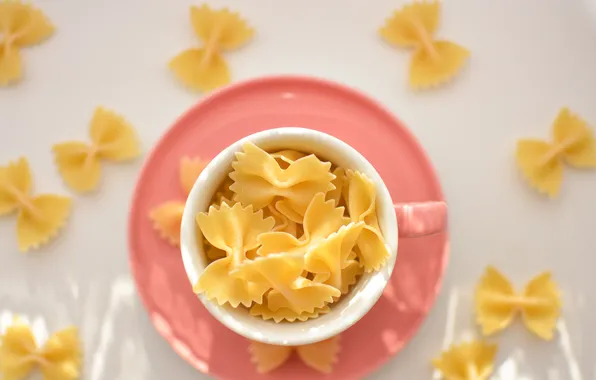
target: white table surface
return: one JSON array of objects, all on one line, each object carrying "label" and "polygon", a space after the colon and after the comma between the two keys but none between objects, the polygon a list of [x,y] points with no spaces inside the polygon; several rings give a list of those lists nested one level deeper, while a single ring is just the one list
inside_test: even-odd
[{"label": "white table surface", "polygon": [[[516,139],[523,136],[549,137],[552,120],[565,104],[596,126],[596,2],[592,0],[447,0],[444,5],[439,35],[469,47],[473,56],[456,82],[431,92],[413,93],[406,85],[409,52],[386,47],[375,34],[385,18],[404,1],[308,0],[211,0],[213,6],[228,5],[241,12],[256,28],[258,35],[246,49],[228,55],[235,81],[270,74],[310,74],[342,82],[374,96],[398,115],[420,139],[437,168],[450,207],[451,259],[439,300],[413,341],[371,379],[432,379],[429,362],[447,342],[476,334],[471,311],[472,290],[486,264],[493,263],[507,274],[520,286],[541,270],[552,270],[564,294],[564,317],[560,320],[558,338],[549,344],[536,340],[518,322],[501,336],[497,379],[596,379],[596,298],[596,221],[596,171],[582,172],[566,169],[561,197],[551,202],[537,195],[522,182],[512,160]],[[0,90],[0,164],[24,154],[30,160],[38,192],[67,192],[52,163],[51,144],[71,139],[87,139],[87,125],[95,106],[104,105],[122,113],[136,126],[144,147],[149,150],[175,119],[202,96],[188,92],[175,82],[166,64],[173,55],[197,42],[189,24],[189,0],[36,0],[57,26],[57,34],[43,45],[23,50],[27,78],[16,87]],[[57,241],[36,253],[21,255],[16,248],[13,217],[0,218],[0,323],[5,325],[12,312],[24,314],[51,330],[73,322],[81,328],[85,351],[85,380],[174,379],[178,380],[206,378],[180,359],[154,330],[136,294],[129,271],[126,240],[127,210],[134,182],[141,166],[141,160],[131,165],[106,165],[100,191],[90,196],[77,196],[71,222]]]}]

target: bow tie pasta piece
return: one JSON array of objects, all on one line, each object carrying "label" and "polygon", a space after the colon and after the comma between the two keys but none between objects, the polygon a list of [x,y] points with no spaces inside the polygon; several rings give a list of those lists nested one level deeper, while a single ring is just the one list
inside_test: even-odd
[{"label": "bow tie pasta piece", "polygon": [[364,227],[364,222],[352,223],[347,226],[343,226],[336,232],[332,234],[323,242],[306,253],[305,258],[305,267],[309,272],[317,274],[329,274],[329,278],[325,283],[338,289],[342,289],[343,278],[342,273],[342,268],[347,265],[346,261]]},{"label": "bow tie pasta piece", "polygon": [[296,351],[300,359],[309,367],[317,371],[328,374],[332,372],[333,366],[336,362],[340,349],[340,336],[335,336],[326,340],[319,342],[307,345],[291,347],[292,346],[282,346],[270,345],[254,341],[250,343],[249,350],[251,361],[256,365],[258,373],[268,373],[281,366],[289,359],[293,351]]},{"label": "bow tie pasta piece", "polygon": [[304,253],[320,243],[333,233],[339,230],[344,222],[343,216],[344,212],[344,207],[335,207],[333,200],[325,201],[325,195],[319,192],[311,201],[305,213],[303,226],[304,230],[303,236],[299,239],[287,233],[279,232],[264,233],[259,236],[258,240],[261,246],[258,250],[258,255],[265,256],[272,253],[287,252],[299,252]]},{"label": "bow tie pasta piece", "polygon": [[254,36],[254,31],[239,15],[226,9],[214,10],[206,5],[199,7],[192,6],[190,11],[191,15],[191,23],[195,33],[203,44],[202,48],[189,49],[184,51],[170,61],[169,66],[178,80],[193,90],[202,91],[209,91],[229,83],[231,76],[229,69],[222,52],[234,50],[246,44]]},{"label": "bow tie pasta piece", "polygon": [[379,31],[380,36],[391,45],[410,48],[416,48],[410,63],[410,70],[409,81],[412,88],[423,89],[442,84],[453,78],[460,70],[470,55],[468,50],[450,41],[435,41],[432,36],[436,31],[439,21],[440,5],[438,1],[431,2],[416,2],[405,6],[390,17]]},{"label": "bow tie pasta piece", "polygon": [[380,232],[376,212],[376,191],[374,183],[362,173],[347,170],[347,192],[348,196],[346,202],[351,219],[356,222],[363,221],[367,224],[361,233],[357,243],[358,251],[361,262],[367,273],[378,270],[386,261],[389,256],[383,237]]},{"label": "bow tie pasta piece", "polygon": [[480,341],[473,341],[450,346],[448,350],[442,353],[440,357],[432,361],[433,366],[441,373],[444,379],[449,380],[485,380],[489,378],[494,369],[494,361],[497,351],[497,346]]},{"label": "bow tie pasta piece", "polygon": [[555,120],[553,127],[554,143],[550,143],[533,139],[523,139],[518,141],[516,155],[517,165],[530,185],[553,199],[559,192],[563,176],[563,162],[578,168],[596,168],[596,142],[592,133],[585,121],[570,112],[567,108],[563,108]]},{"label": "bow tie pasta piece", "polygon": [[71,198],[50,194],[46,194],[33,197],[30,195],[32,184],[32,179],[28,162],[24,157],[15,162],[11,162],[6,166],[0,166],[0,215],[6,215],[18,209],[17,222],[17,237],[19,250],[25,252],[32,248],[36,248],[49,242],[65,224],[71,210]]},{"label": "bow tie pasta piece", "polygon": [[272,254],[266,257],[259,257],[251,261],[246,261],[233,271],[232,275],[250,282],[262,285],[272,289],[268,296],[268,306],[273,312],[281,308],[288,308],[299,314],[306,313],[313,313],[315,309],[322,308],[328,303],[333,302],[333,297],[339,297],[342,293],[333,287],[311,281],[301,277],[304,266],[304,258],[302,254],[294,254],[283,253],[279,254]]},{"label": "bow tie pasta piece", "polygon": [[197,282],[193,287],[193,291],[198,294],[204,294],[207,299],[211,300],[215,299],[220,306],[228,303],[233,307],[237,307],[241,304],[246,307],[250,307],[254,303],[263,303],[263,296],[269,288],[265,285],[244,280],[244,279],[231,275],[234,265],[232,256],[228,256],[214,261],[207,266]]},{"label": "bow tie pasta piece", "polygon": [[[185,202],[181,201],[167,201],[151,210],[149,216],[153,224],[153,228],[158,232],[160,236],[174,246],[179,246],[180,234],[180,229]],[[183,157],[180,162],[179,171],[179,179],[181,187],[187,196],[196,180],[205,166],[206,162],[197,157],[193,158]]]},{"label": "bow tie pasta piece", "polygon": [[550,273],[544,273],[532,279],[525,289],[523,295],[517,295],[511,283],[506,277],[493,267],[488,267],[477,288],[475,298],[475,306],[477,323],[481,326],[484,335],[491,335],[508,327],[517,314],[521,311],[524,323],[529,330],[544,340],[551,340],[560,314],[561,303],[559,291],[556,285],[551,279]]},{"label": "bow tie pasta piece", "polygon": [[130,160],[140,155],[140,150],[134,130],[125,119],[113,112],[100,107],[95,112],[90,124],[90,130],[91,144],[79,142],[67,142],[54,145],[52,149],[54,153],[57,166],[60,174],[68,186],[80,193],[90,192],[96,188],[100,180],[101,172],[100,159],[118,162]]},{"label": "bow tie pasta piece", "polygon": [[48,38],[53,34],[55,29],[49,20],[42,11],[29,4],[25,4],[19,1],[2,1],[0,4],[0,34],[4,39],[0,38],[0,86],[5,86],[13,83],[19,80],[22,74],[22,67],[20,52],[20,48],[39,44]]},{"label": "bow tie pasta piece", "polygon": [[299,314],[288,308],[280,308],[275,311],[272,310],[268,307],[267,302],[260,304],[254,304],[250,310],[250,315],[260,317],[264,320],[268,320],[273,319],[275,323],[279,323],[283,321],[293,322],[297,320],[300,321],[307,321],[305,320],[316,318],[320,315],[327,314],[330,310],[329,306],[325,306],[322,308],[315,308],[312,313],[304,312]]},{"label": "bow tie pasta piece", "polygon": [[262,209],[254,213],[252,205],[244,208],[238,203],[231,207],[223,202],[219,209],[211,206],[208,213],[200,213],[196,219],[200,229],[205,237],[211,245],[228,253],[233,260],[234,265],[240,264],[246,257],[246,252],[253,249],[257,248],[258,244],[257,239],[259,235],[272,230],[276,221],[272,217],[264,218]]},{"label": "bow tie pasta piece", "polygon": [[74,326],[57,332],[50,337],[43,347],[38,348],[34,337],[28,326],[18,323],[8,327],[1,340],[0,347],[0,373],[4,379],[17,380],[25,379],[36,365],[40,368],[45,380],[74,380],[80,377],[81,360],[82,353],[77,330]]},{"label": "bow tie pasta piece", "polygon": [[287,200],[291,208],[299,214],[304,216],[307,206],[316,193],[325,193],[333,189],[331,182],[335,177],[330,172],[331,162],[321,162],[314,154],[301,158],[289,165],[288,169],[282,169],[277,162],[271,155],[249,142],[243,145],[243,151],[236,154],[237,159],[232,165],[234,171],[229,175],[235,182],[230,188],[236,195],[236,200],[246,205],[253,205],[256,209],[260,209],[271,203],[276,196]]}]

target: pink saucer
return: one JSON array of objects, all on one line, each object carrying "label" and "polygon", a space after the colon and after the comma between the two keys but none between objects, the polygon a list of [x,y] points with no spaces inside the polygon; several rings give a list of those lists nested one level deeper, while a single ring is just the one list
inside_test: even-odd
[{"label": "pink saucer", "polygon": [[340,138],[362,153],[375,167],[385,182],[395,202],[444,200],[439,183],[429,160],[411,133],[393,116],[370,98],[341,85],[313,78],[284,76],[257,79],[230,86],[205,99],[180,118],[158,143],[149,157],[139,178],[133,199],[129,222],[129,245],[131,269],[139,292],[154,325],[176,352],[200,371],[220,379],[284,379],[288,380],[347,379],[360,379],[377,369],[399,351],[413,336],[435,301],[448,259],[448,236],[447,232],[420,238],[401,238],[395,271],[383,296],[365,317],[342,335],[342,351],[331,375],[322,375],[306,367],[296,358],[267,375],[258,375],[246,349],[250,343],[226,328],[212,317],[193,293],[183,267],[179,250],[162,240],[154,230],[148,216],[151,209],[164,201],[184,198],[178,182],[178,167],[180,158],[185,155],[209,158],[239,138],[261,130],[285,126],[298,126],[322,131]]}]

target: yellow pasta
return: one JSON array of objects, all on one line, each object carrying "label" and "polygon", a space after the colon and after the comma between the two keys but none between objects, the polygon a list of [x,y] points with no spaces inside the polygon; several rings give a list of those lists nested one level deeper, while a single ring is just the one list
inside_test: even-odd
[{"label": "yellow pasta", "polygon": [[0,166],[0,215],[7,215],[18,210],[16,231],[19,250],[24,252],[47,243],[55,236],[64,225],[71,211],[71,198],[50,194],[44,194],[37,196],[31,196],[33,182],[28,162],[24,157],[15,162],[11,162],[6,166]]},{"label": "yellow pasta", "polygon": [[380,232],[376,212],[376,190],[373,182],[362,173],[354,172],[348,169],[346,186],[347,192],[347,199],[346,203],[351,220],[355,222],[365,222],[366,224],[359,237],[357,243],[359,256],[366,272],[371,272],[377,270],[384,265],[389,255],[382,236]]},{"label": "yellow pasta", "polygon": [[17,0],[5,0],[0,2],[0,34],[3,38],[0,41],[0,86],[5,86],[17,82],[22,76],[22,60],[20,50],[21,48],[35,45],[47,40],[54,32],[55,28],[43,12],[32,5],[23,3]]},{"label": "yellow pasta", "polygon": [[333,366],[337,361],[338,356],[340,349],[340,336],[335,336],[326,340],[312,344],[292,347],[293,346],[282,346],[270,345],[253,341],[249,347],[252,362],[256,365],[258,373],[267,373],[272,371],[284,364],[290,357],[292,352],[296,352],[298,356],[304,364],[317,371],[328,374],[332,372]]},{"label": "yellow pasta", "polygon": [[254,36],[254,30],[237,14],[226,9],[214,10],[206,5],[200,7],[192,6],[190,10],[191,21],[195,34],[203,43],[202,47],[185,50],[171,60],[169,66],[179,81],[193,90],[202,91],[209,91],[227,84],[232,80],[229,68],[222,53],[226,51],[232,51],[246,44]]},{"label": "yellow pasta", "polygon": [[526,327],[537,336],[545,340],[551,340],[556,328],[556,323],[560,315],[561,304],[560,293],[555,282],[551,278],[550,273],[542,273],[530,281],[521,295],[516,294],[510,281],[495,268],[488,266],[476,290],[475,300],[476,320],[481,327],[484,335],[491,335],[508,327],[519,312],[521,312],[523,321]]},{"label": "yellow pasta", "polygon": [[293,322],[297,320],[300,321],[305,321],[312,318],[316,318],[320,315],[327,314],[330,310],[330,306],[325,306],[321,308],[315,308],[313,312],[296,313],[291,308],[280,308],[275,311],[271,310],[268,306],[266,301],[261,304],[255,304],[251,307],[250,312],[251,315],[260,317],[266,320],[273,319],[277,323],[284,321]]},{"label": "yellow pasta", "polygon": [[342,273],[342,269],[347,263],[347,259],[361,233],[364,226],[364,222],[359,222],[340,227],[338,231],[332,234],[322,243],[308,251],[305,255],[305,269],[312,273],[328,275],[329,277],[325,283],[338,289],[342,289],[343,278]]},{"label": "yellow pasta", "polygon": [[52,335],[42,347],[38,347],[30,327],[18,322],[7,328],[0,341],[0,373],[5,380],[24,380],[36,366],[41,370],[44,380],[75,380],[79,378],[82,361],[82,352],[77,329],[71,326]]},{"label": "yellow pasta", "polygon": [[130,160],[139,156],[140,150],[134,129],[127,123],[125,119],[111,111],[98,107],[95,112],[90,124],[90,130],[91,144],[71,141],[54,145],[52,149],[54,153],[59,172],[68,186],[81,193],[92,191],[97,187],[101,174],[100,159],[118,162]]},{"label": "yellow pasta", "polygon": [[260,209],[272,202],[276,196],[287,200],[290,208],[303,216],[313,196],[319,193],[325,193],[333,188],[331,181],[335,178],[329,171],[332,164],[321,162],[315,155],[310,155],[293,162],[286,170],[282,169],[274,158],[269,154],[251,143],[246,143],[243,147],[244,152],[236,153],[237,160],[232,164],[234,170],[229,176],[234,182],[230,188],[235,194],[235,200],[247,205],[252,205],[256,209]]},{"label": "yellow pasta", "polygon": [[596,168],[596,142],[592,133],[585,121],[570,112],[567,108],[563,108],[554,122],[553,128],[554,142],[550,143],[534,139],[522,139],[517,142],[516,161],[519,168],[529,184],[542,193],[546,194],[552,198],[556,196],[559,192],[563,176],[563,162],[578,168]]},{"label": "yellow pasta", "polygon": [[[171,200],[159,205],[150,211],[149,217],[153,223],[153,227],[159,234],[163,238],[171,244],[175,246],[179,246],[180,240],[180,229],[185,202]],[[193,158],[183,157],[180,162],[179,171],[179,180],[186,197],[205,166],[206,162],[197,157]]]},{"label": "yellow pasta", "polygon": [[308,280],[301,276],[304,266],[304,256],[300,254],[272,254],[266,257],[260,257],[237,266],[232,275],[252,283],[261,284],[271,290],[267,296],[268,306],[273,312],[281,308],[288,308],[299,314],[306,312],[313,313],[316,308],[322,308],[328,303],[333,302],[333,297],[339,297],[342,293],[334,287]]},{"label": "yellow pasta", "polygon": [[262,303],[262,298],[265,292],[269,289],[266,285],[235,276],[229,275],[231,271],[240,266],[246,259],[246,253],[258,246],[257,237],[261,233],[269,231],[273,228],[275,221],[271,217],[264,219],[262,209],[254,213],[251,205],[243,209],[239,203],[231,207],[224,203],[217,209],[211,207],[208,213],[202,213],[197,216],[197,222],[203,234],[212,246],[226,252],[227,256],[209,264],[193,288],[196,293],[204,293],[208,299],[214,299],[221,305],[228,303],[234,307],[242,304],[248,308],[253,302]]},{"label": "yellow pasta", "polygon": [[[222,305],[228,303],[234,307],[241,305],[249,308],[249,314],[275,323],[288,322],[302,322],[330,312],[334,302],[347,293],[364,273],[380,268],[388,255],[379,227],[376,212],[376,192],[374,183],[363,174],[336,166],[331,174],[331,163],[322,161],[314,155],[287,149],[269,153],[251,143],[246,143],[232,163],[232,171],[214,195],[208,213],[198,213],[197,224],[204,237],[203,252],[210,263],[200,276],[193,290]],[[311,365],[320,369],[325,366],[314,363],[314,358]],[[348,209],[337,206],[344,203]]]},{"label": "yellow pasta", "polygon": [[472,341],[450,346],[447,351],[442,353],[440,357],[432,361],[433,366],[440,372],[445,380],[488,380],[494,369],[494,360],[497,350],[497,346],[480,341]]},{"label": "yellow pasta", "polygon": [[264,256],[272,253],[283,252],[296,252],[305,253],[325,240],[330,235],[334,232],[338,231],[343,224],[344,207],[335,208],[333,200],[325,201],[325,197],[323,193],[318,193],[311,201],[305,213],[303,226],[304,230],[303,236],[299,239],[287,233],[281,232],[274,232],[261,234],[258,239],[261,246],[258,250],[258,254]]},{"label": "yellow pasta", "polygon": [[391,45],[415,49],[410,64],[409,80],[411,87],[423,89],[442,84],[453,78],[460,70],[470,55],[468,50],[452,42],[444,40],[434,40],[433,36],[439,24],[440,2],[435,0],[427,2],[417,2],[404,6],[401,10],[395,11],[379,31],[380,36]]}]

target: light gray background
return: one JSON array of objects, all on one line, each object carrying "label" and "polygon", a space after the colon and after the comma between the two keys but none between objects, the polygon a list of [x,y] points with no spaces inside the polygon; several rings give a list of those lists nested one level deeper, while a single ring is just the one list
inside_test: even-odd
[{"label": "light gray background", "polygon": [[[541,270],[552,269],[564,293],[564,318],[560,321],[558,340],[542,344],[517,323],[502,336],[497,379],[596,379],[596,335],[593,330],[596,313],[594,269],[596,265],[596,172],[566,170],[561,196],[552,202],[534,194],[521,180],[512,160],[516,139],[523,136],[549,137],[552,120],[565,104],[595,125],[596,121],[596,3],[592,0],[448,0],[444,4],[439,34],[471,49],[471,60],[455,83],[433,91],[415,94],[406,86],[409,52],[386,47],[374,33],[388,15],[404,1],[308,0],[211,0],[213,6],[228,5],[241,12],[259,32],[248,48],[228,55],[235,81],[267,74],[310,74],[342,82],[368,93],[388,106],[411,128],[427,150],[438,171],[451,208],[451,259],[439,301],[409,346],[371,378],[380,379],[427,379],[433,377],[429,362],[447,342],[476,334],[471,313],[471,292],[484,267],[491,262],[508,274],[520,286]],[[96,105],[104,105],[124,114],[137,128],[145,150],[150,148],[180,114],[201,98],[177,85],[167,67],[168,60],[181,50],[198,43],[190,28],[188,8],[193,2],[186,0],[95,0],[37,0],[56,25],[58,34],[42,45],[23,50],[26,78],[18,87],[0,90],[0,164],[24,154],[30,159],[38,192],[67,192],[52,163],[51,144],[71,139],[87,139],[88,122]],[[86,354],[85,380],[203,379],[171,350],[151,326],[132,285],[127,259],[126,220],[130,195],[142,160],[132,165],[106,165],[99,193],[76,198],[72,219],[58,241],[38,252],[24,256],[18,253],[14,236],[14,217],[0,218],[0,324],[5,325],[13,313],[25,314],[33,321],[40,336],[74,321],[82,330]]]}]

